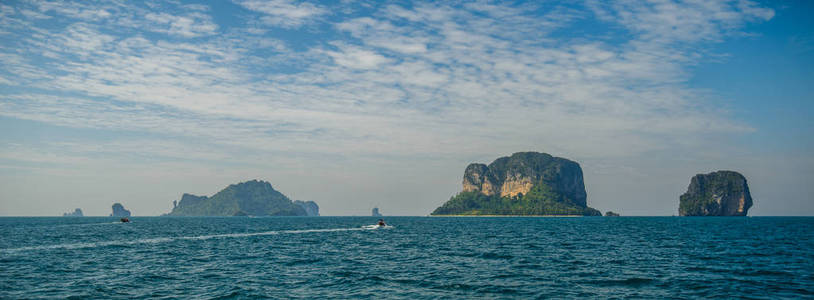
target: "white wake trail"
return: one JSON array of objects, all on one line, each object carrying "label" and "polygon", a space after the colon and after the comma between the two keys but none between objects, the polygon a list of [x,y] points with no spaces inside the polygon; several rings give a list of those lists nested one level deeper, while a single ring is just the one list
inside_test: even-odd
[{"label": "white wake trail", "polygon": [[257,236],[285,234],[315,233],[320,232],[332,232],[365,230],[362,228],[333,228],[331,229],[317,229],[295,230],[289,230],[271,231],[248,233],[234,233],[194,236],[166,237],[141,239],[126,241],[111,241],[84,243],[71,243],[50,245],[34,246],[15,248],[0,249],[0,253],[10,253],[30,251],[60,249],[78,249],[111,246],[123,246],[141,244],[150,244],[171,242],[181,240],[204,240],[220,238],[235,238]]}]

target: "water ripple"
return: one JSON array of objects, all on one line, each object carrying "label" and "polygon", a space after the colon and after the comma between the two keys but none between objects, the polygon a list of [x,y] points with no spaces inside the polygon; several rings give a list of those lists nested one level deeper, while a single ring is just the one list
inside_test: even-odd
[{"label": "water ripple", "polygon": [[363,217],[274,218],[133,218],[132,224],[116,224],[112,218],[0,218],[0,298],[208,298],[506,298],[807,298],[814,292],[814,218],[440,218],[392,217],[386,221],[397,226],[389,230],[365,230],[361,227],[377,220]]}]

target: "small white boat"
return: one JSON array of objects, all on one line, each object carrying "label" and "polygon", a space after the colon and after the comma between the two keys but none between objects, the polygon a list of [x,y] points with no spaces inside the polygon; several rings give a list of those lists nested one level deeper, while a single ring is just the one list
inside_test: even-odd
[{"label": "small white boat", "polygon": [[366,225],[361,227],[364,229],[370,230],[383,229],[389,229],[393,228],[393,226],[387,225],[381,225],[375,224],[373,225]]}]

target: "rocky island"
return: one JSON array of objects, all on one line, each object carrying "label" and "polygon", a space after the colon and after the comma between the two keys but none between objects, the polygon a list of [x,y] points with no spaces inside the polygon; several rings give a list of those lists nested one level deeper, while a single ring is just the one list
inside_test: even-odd
[{"label": "rocky island", "polygon": [[73,212],[63,213],[63,216],[66,217],[83,217],[83,213],[81,209],[80,208],[76,208]]},{"label": "rocky island", "polygon": [[753,205],[746,178],[738,172],[730,171],[718,171],[707,174],[698,174],[693,177],[688,188],[687,192],[680,196],[679,207],[679,216],[746,216],[749,208]]},{"label": "rocky island", "polygon": [[297,200],[293,201],[293,203],[301,207],[305,210],[306,214],[306,216],[319,216],[319,208],[317,204],[313,201],[306,201]]},{"label": "rocky island", "polygon": [[318,215],[318,206],[312,201],[305,202],[301,201],[295,203],[287,197],[273,188],[269,182],[256,180],[232,184],[210,197],[184,194],[179,202],[174,202],[174,207],[168,216],[244,216],[248,215],[255,216],[308,216],[309,214]]},{"label": "rocky island", "polygon": [[128,217],[132,216],[130,211],[125,209],[123,205],[119,203],[115,203],[112,207],[112,212],[110,216],[117,217]]},{"label": "rocky island", "polygon": [[519,152],[507,157],[501,157],[488,165],[476,163],[470,164],[464,172],[462,191],[434,211],[430,215],[563,215],[602,216],[599,211],[587,206],[587,196],[584,185],[581,167],[574,161],[537,152]]}]

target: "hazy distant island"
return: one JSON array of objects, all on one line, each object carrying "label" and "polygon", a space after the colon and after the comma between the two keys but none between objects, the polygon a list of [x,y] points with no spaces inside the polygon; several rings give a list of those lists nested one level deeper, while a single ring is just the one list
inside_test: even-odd
[{"label": "hazy distant island", "polygon": [[63,216],[66,217],[82,217],[84,216],[82,211],[80,208],[76,208],[73,212],[63,213]]},{"label": "hazy distant island", "polygon": [[310,201],[300,201],[294,202],[281,193],[275,190],[269,182],[256,180],[230,185],[211,197],[183,194],[180,202],[174,202],[174,207],[168,216],[244,216],[248,215],[255,216],[300,216],[319,215],[317,203]]},{"label": "hazy distant island", "polygon": [[306,201],[297,200],[293,201],[293,203],[301,207],[305,210],[306,214],[306,216],[319,216],[319,208],[317,204],[313,201]]},{"label": "hazy distant island", "polygon": [[379,208],[377,207],[375,207],[372,209],[371,216],[376,217],[380,217],[383,215],[379,212]]},{"label": "hazy distant island", "polygon": [[112,212],[110,216],[119,217],[129,217],[131,216],[131,212],[129,210],[125,209],[123,205],[119,203],[116,203],[112,205]]},{"label": "hazy distant island", "polygon": [[612,211],[607,211],[605,214],[606,217],[618,217],[621,215],[617,213]]},{"label": "hazy distant island", "polygon": [[564,158],[554,157],[546,153],[532,152],[519,152],[507,157],[501,157],[488,165],[476,163],[471,164],[466,168],[463,178],[463,190],[434,211],[430,215],[563,215],[602,216],[599,211],[587,206],[587,196],[584,185],[582,171],[578,163]]},{"label": "hazy distant island", "polygon": [[707,174],[698,174],[693,177],[686,193],[680,196],[679,203],[679,216],[746,216],[749,209],[753,203],[745,177],[739,173],[734,171],[719,171]]}]

